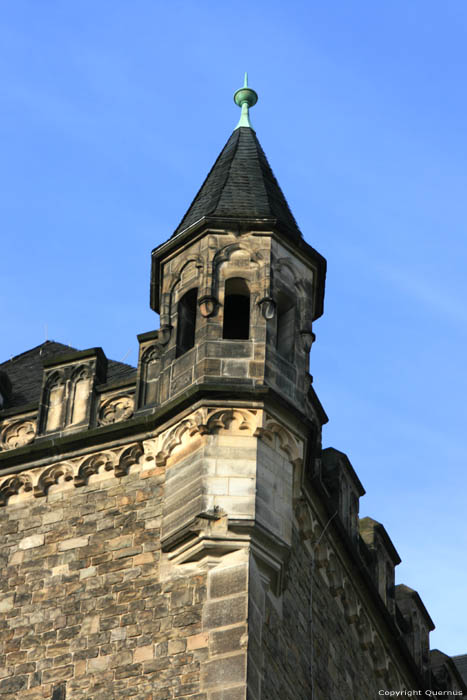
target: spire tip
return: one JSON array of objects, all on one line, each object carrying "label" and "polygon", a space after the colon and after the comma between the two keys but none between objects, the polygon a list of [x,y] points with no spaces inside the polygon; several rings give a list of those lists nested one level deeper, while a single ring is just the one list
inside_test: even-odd
[{"label": "spire tip", "polygon": [[248,87],[248,75],[245,71],[244,82],[244,86],[236,91],[234,94],[234,101],[242,110],[240,119],[236,128],[243,127],[247,127],[252,128],[249,117],[249,108],[254,106],[258,99],[257,93],[252,89]]}]

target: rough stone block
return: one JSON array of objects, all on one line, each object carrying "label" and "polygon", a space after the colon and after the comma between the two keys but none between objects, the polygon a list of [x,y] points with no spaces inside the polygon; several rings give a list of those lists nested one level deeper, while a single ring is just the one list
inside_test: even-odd
[{"label": "rough stone block", "polygon": [[97,633],[99,629],[100,623],[100,618],[97,614],[93,616],[89,616],[84,618],[81,624],[81,631],[84,635],[88,635]]},{"label": "rough stone block", "polygon": [[241,626],[230,628],[225,630],[211,631],[209,649],[212,655],[229,653],[243,650],[246,647],[248,639],[246,625],[241,625]]},{"label": "rough stone block", "polygon": [[248,498],[240,496],[231,496],[217,495],[213,497],[214,501],[214,505],[222,509],[231,516],[234,517],[246,518],[250,519],[255,517],[255,498],[252,496]]},{"label": "rough stone block", "polygon": [[22,563],[24,559],[24,551],[15,551],[11,556],[8,563],[9,566],[14,566],[18,565]]},{"label": "rough stone block", "polygon": [[228,491],[229,495],[238,496],[251,496],[255,494],[255,479],[251,478],[229,478],[229,487]]},{"label": "rough stone block", "polygon": [[18,675],[0,681],[0,695],[2,695],[6,698],[12,698],[16,697],[17,692],[27,688],[28,682],[28,675]]},{"label": "rough stone block", "polygon": [[209,577],[209,594],[211,598],[218,598],[233,595],[247,590],[247,568],[244,564],[239,566],[224,568],[224,567],[211,570]]},{"label": "rough stone block", "polygon": [[172,592],[170,598],[170,608],[171,612],[174,609],[187,606],[191,604],[193,599],[193,588],[185,586],[178,590]]},{"label": "rough stone block", "polygon": [[150,660],[154,657],[154,645],[150,643],[150,645],[139,647],[134,650],[133,655],[133,663],[137,663]]},{"label": "rough stone block", "polygon": [[111,642],[116,641],[118,641],[126,639],[126,637],[127,631],[125,627],[117,627],[115,628],[110,630],[111,634],[110,640]]},{"label": "rough stone block", "polygon": [[33,548],[38,547],[44,544],[45,538],[44,534],[36,534],[27,537],[21,540],[19,544],[19,548],[25,550]]},{"label": "rough stone block", "polygon": [[248,364],[249,364],[247,360],[241,361],[229,360],[225,360],[222,364],[222,376],[235,378],[240,377],[246,378],[248,375]]},{"label": "rough stone block", "polygon": [[203,621],[203,627],[207,629],[236,624],[245,621],[247,616],[247,600],[246,596],[237,596],[237,597],[218,600],[206,603],[204,610]]},{"label": "rough stone block", "polygon": [[104,671],[109,668],[112,658],[109,654],[108,656],[97,656],[99,657],[88,659],[87,666],[89,673],[98,673]]},{"label": "rough stone block", "polygon": [[72,549],[83,547],[88,545],[89,536],[83,536],[81,537],[77,537],[66,540],[59,542],[58,547],[58,551],[66,551]]},{"label": "rough stone block", "polygon": [[128,547],[132,546],[133,536],[134,535],[130,534],[129,535],[125,535],[108,540],[106,544],[106,549],[111,551],[118,550]]},{"label": "rough stone block", "polygon": [[186,640],[182,639],[177,639],[173,640],[169,640],[168,645],[168,652],[170,655],[177,654],[185,652],[187,644]]},{"label": "rough stone block", "polygon": [[64,680],[73,677],[73,671],[74,667],[70,663],[70,665],[49,669],[44,670],[42,674],[42,680],[44,684]]},{"label": "rough stone block", "polygon": [[115,676],[116,680],[130,677],[139,676],[142,670],[141,664],[129,664],[121,667],[117,667],[115,671]]},{"label": "rough stone block", "polygon": [[1,613],[6,612],[13,609],[14,607],[14,595],[11,595],[0,599],[0,611]]},{"label": "rough stone block", "polygon": [[222,478],[208,477],[206,480],[206,488],[208,493],[216,495],[217,494],[229,494],[229,480],[226,478]]},{"label": "rough stone block", "polygon": [[239,686],[223,690],[216,691],[210,694],[209,700],[245,700],[246,694],[246,685],[241,685],[243,686]]},{"label": "rough stone block", "polygon": [[141,554],[137,555],[133,558],[133,564],[136,566],[145,564],[149,564],[153,562],[154,562],[154,554],[151,552],[146,552]]},{"label": "rough stone block", "polygon": [[79,571],[80,579],[86,579],[92,577],[96,575],[96,568],[95,566],[91,566],[84,569],[83,568],[80,572]]},{"label": "rough stone block", "polygon": [[42,517],[42,522],[44,525],[59,522],[63,520],[63,509],[57,508],[45,513]]},{"label": "rough stone block", "polygon": [[206,663],[203,667],[201,677],[206,688],[220,686],[226,686],[245,681],[246,665],[246,653],[240,653],[240,654],[228,657],[222,657]]},{"label": "rough stone block", "polygon": [[203,632],[196,635],[189,636],[187,639],[187,650],[192,650],[204,648],[208,646],[209,638],[208,633]]}]

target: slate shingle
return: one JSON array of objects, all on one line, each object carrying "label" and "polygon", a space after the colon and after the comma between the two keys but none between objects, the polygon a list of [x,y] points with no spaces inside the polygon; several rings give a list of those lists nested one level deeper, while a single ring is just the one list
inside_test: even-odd
[{"label": "slate shingle", "polygon": [[302,235],[253,129],[246,127],[240,127],[233,132],[219,156],[174,234],[178,234],[202,218],[207,216],[231,218],[258,218],[275,220],[284,232],[294,240],[301,239]]}]

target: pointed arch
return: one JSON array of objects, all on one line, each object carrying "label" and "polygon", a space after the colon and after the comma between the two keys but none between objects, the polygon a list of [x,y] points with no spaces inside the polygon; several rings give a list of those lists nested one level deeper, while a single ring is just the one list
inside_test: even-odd
[{"label": "pointed arch", "polygon": [[22,474],[9,477],[0,484],[0,505],[6,505],[12,497],[23,494],[32,495],[32,481],[30,475]]},{"label": "pointed arch", "polygon": [[111,471],[115,468],[116,460],[115,455],[109,452],[104,452],[89,457],[84,460],[78,469],[78,473],[75,477],[75,482],[76,486],[81,486],[86,485],[91,477],[96,474]]},{"label": "pointed arch", "polygon": [[82,365],[75,368],[71,376],[72,387],[71,390],[71,404],[69,410],[70,413],[69,418],[69,424],[78,424],[84,422],[88,415],[89,407],[89,395],[91,390],[92,378],[91,370],[89,366]]},{"label": "pointed arch", "polygon": [[50,487],[54,486],[59,483],[66,482],[73,482],[73,468],[71,464],[67,463],[60,463],[45,469],[41,474],[34,490],[35,497],[46,496]]},{"label": "pointed arch", "polygon": [[65,419],[66,400],[65,393],[65,380],[63,372],[55,371],[48,377],[45,388],[45,405],[44,428],[45,432],[52,432],[60,428],[63,424]]},{"label": "pointed arch", "polygon": [[198,287],[194,287],[186,292],[179,300],[177,308],[177,325],[176,348],[176,358],[184,354],[189,350],[194,347],[195,341],[197,310]]},{"label": "pointed arch", "polygon": [[140,443],[136,443],[123,451],[118,460],[118,464],[115,468],[115,475],[118,477],[125,476],[128,472],[131,466],[138,464],[144,453],[143,447]]}]

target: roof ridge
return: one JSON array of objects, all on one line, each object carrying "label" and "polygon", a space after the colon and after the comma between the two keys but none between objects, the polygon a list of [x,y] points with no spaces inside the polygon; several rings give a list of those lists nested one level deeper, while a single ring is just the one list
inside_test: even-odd
[{"label": "roof ridge", "polygon": [[0,366],[5,365],[10,362],[16,361],[21,358],[30,353],[32,353],[38,349],[44,346],[52,344],[57,344],[68,348],[72,350],[78,350],[72,346],[67,345],[58,341],[52,340],[47,340],[23,352],[11,357],[3,362],[0,363]]},{"label": "roof ridge", "polygon": [[[230,140],[235,132],[233,132],[218,155],[214,163],[207,174],[198,190],[192,200],[176,229],[173,235],[184,230],[184,228],[181,228],[185,220],[188,216],[193,206],[198,199],[212,173],[213,173],[225,150]],[[227,179],[225,177],[221,192],[224,190]],[[215,210],[215,207],[209,206],[209,210]],[[232,161],[231,159],[228,172],[230,173],[230,169]],[[216,207],[220,198],[220,194],[216,202]]]},{"label": "roof ridge", "polygon": [[212,211],[215,211],[220,201],[225,189],[227,183],[229,179],[232,167],[233,162],[237,151],[240,139],[241,132],[241,128],[237,128],[231,135],[228,140],[223,150],[219,156],[219,159],[232,137],[238,133],[238,135],[235,141],[235,147],[231,156],[227,171],[225,176],[224,181],[218,195],[215,207],[212,208]]},{"label": "roof ridge", "polygon": [[[257,137],[253,139],[255,145],[256,153],[258,159],[258,163],[261,171],[263,170],[261,160],[262,156],[266,161],[267,166],[268,164],[272,173],[271,167]],[[271,212],[274,212],[274,206],[273,208],[269,192],[265,182],[264,177],[262,177],[261,180],[262,187],[263,187],[268,205]],[[260,173],[263,175],[263,172]]]},{"label": "roof ridge", "polygon": [[[286,212],[291,218],[290,224],[296,228],[300,235],[302,235],[299,225],[285,196],[282,190],[261,144],[257,138],[256,141],[258,152],[258,160],[261,165],[261,159],[264,159],[266,165],[269,170],[269,173],[264,173],[272,178],[272,184],[276,186],[282,196],[283,201],[286,207]],[[274,203],[271,199],[271,193],[264,180],[262,181],[265,187],[267,199],[272,212],[276,214]]]},{"label": "roof ridge", "polygon": [[111,363],[113,363],[120,366],[127,367],[136,371],[138,369],[135,366],[126,362],[121,362],[123,361],[116,360],[109,358],[108,357],[108,362]]}]

